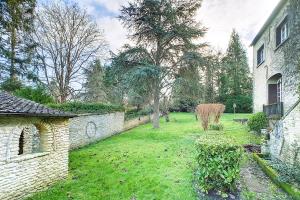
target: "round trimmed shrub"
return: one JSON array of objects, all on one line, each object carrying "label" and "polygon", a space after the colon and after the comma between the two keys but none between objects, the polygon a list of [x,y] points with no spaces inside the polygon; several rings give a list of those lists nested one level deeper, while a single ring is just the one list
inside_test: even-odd
[{"label": "round trimmed shrub", "polygon": [[258,133],[261,133],[261,129],[267,128],[268,124],[268,120],[266,115],[264,114],[266,113],[261,112],[259,113],[253,114],[250,118],[248,122],[248,125],[251,131],[254,131]]}]

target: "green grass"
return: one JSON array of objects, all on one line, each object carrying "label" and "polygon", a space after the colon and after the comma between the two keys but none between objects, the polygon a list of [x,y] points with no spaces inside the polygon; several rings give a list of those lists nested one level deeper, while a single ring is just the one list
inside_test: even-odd
[{"label": "green grass", "polygon": [[100,142],[70,153],[70,170],[68,179],[57,184],[46,191],[37,194],[29,199],[38,200],[63,200],[67,199],[86,200],[129,200],[133,199],[142,200],[188,200],[196,199],[196,194],[193,187],[193,173],[195,169],[195,139],[204,134],[218,133],[225,137],[234,137],[239,144],[251,143],[260,141],[255,137],[249,134],[246,126],[233,122],[233,118],[246,118],[250,115],[242,114],[225,114],[222,119],[222,123],[224,126],[224,131],[220,132],[214,131],[209,131],[205,133],[200,129],[199,122],[195,120],[194,115],[185,113],[171,114],[171,122],[165,123],[163,119],[161,121],[161,128],[158,130],[153,130],[151,124],[144,125]]}]

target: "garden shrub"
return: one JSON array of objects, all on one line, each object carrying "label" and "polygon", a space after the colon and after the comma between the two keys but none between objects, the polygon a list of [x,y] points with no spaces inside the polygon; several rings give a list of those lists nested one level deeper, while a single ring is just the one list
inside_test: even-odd
[{"label": "garden shrub", "polygon": [[35,88],[31,87],[23,87],[19,89],[14,92],[14,95],[36,102],[42,104],[46,104],[53,103],[55,102],[53,97],[45,91],[47,90],[41,86],[39,86]]},{"label": "garden shrub", "polygon": [[266,115],[264,114],[266,113],[261,112],[259,113],[253,114],[250,118],[248,122],[248,125],[251,131],[256,131],[254,132],[260,133],[262,128],[263,129],[266,128],[268,125],[268,120]]},{"label": "garden shrub", "polygon": [[102,114],[116,112],[124,112],[124,110],[125,110],[123,106],[106,104],[98,103],[93,103],[75,102],[68,102],[70,103],[58,104],[48,104],[49,107],[67,112],[71,112],[77,114],[91,113]]},{"label": "garden shrub", "polygon": [[176,101],[171,105],[169,110],[171,111],[169,112],[194,112],[195,109],[199,102],[194,100],[187,97],[183,99],[182,98],[178,100],[174,100]]},{"label": "garden shrub", "polygon": [[220,131],[224,130],[224,128],[223,124],[211,124],[209,128],[211,129],[209,130],[213,130]]},{"label": "garden shrub", "polygon": [[200,188],[203,192],[207,192],[212,191],[221,192],[222,194],[234,191],[236,190],[236,181],[238,180],[240,171],[240,162],[242,157],[243,151],[241,146],[236,144],[233,140],[225,139],[218,137],[209,135],[211,136],[202,136],[196,143],[197,153],[197,160],[199,168],[197,175],[197,180],[198,178]]},{"label": "garden shrub", "polygon": [[9,78],[7,79],[0,84],[0,89],[8,92],[14,92],[19,89],[22,88],[23,85],[21,81],[17,78]]}]

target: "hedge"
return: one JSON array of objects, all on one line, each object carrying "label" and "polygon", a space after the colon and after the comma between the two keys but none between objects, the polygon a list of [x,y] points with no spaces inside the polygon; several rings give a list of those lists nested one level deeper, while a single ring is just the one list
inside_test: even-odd
[{"label": "hedge", "polygon": [[117,112],[124,112],[125,110],[123,106],[106,104],[98,103],[93,103],[73,102],[68,102],[70,103],[58,104],[48,104],[48,106],[54,109],[60,110],[62,111],[69,112],[77,114],[91,113],[102,114]]},{"label": "hedge", "polygon": [[240,172],[240,162],[242,157],[243,151],[241,146],[236,144],[233,140],[220,138],[220,137],[210,135],[201,137],[196,143],[197,153],[197,160],[199,169],[197,173],[197,178],[199,182],[200,189],[204,192],[217,191],[225,194],[236,190],[236,181],[238,180]]}]

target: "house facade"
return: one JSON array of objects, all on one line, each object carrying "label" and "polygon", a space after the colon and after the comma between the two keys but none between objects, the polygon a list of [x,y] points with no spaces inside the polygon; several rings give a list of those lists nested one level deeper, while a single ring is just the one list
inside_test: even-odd
[{"label": "house facade", "polygon": [[253,84],[254,112],[265,112],[270,120],[270,141],[268,141],[271,155],[279,159],[292,162],[296,159],[300,160],[299,154],[300,138],[300,110],[298,89],[300,80],[297,65],[289,61],[286,49],[291,39],[290,31],[294,23],[289,13],[291,2],[288,0],[281,0],[267,21],[252,42],[253,50],[253,68],[254,80]]}]

